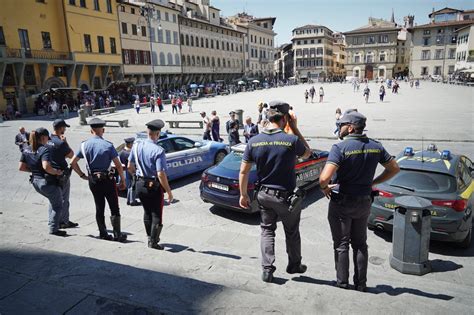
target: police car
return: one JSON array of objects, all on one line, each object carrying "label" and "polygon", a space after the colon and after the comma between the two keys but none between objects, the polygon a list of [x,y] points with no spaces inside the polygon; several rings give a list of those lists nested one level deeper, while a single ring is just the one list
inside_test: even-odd
[{"label": "police car", "polygon": [[[198,172],[202,171],[217,163],[221,162],[229,152],[229,146],[219,142],[203,140],[197,141],[181,136],[176,135],[166,132],[162,132],[157,143],[165,150],[168,170],[167,171],[168,180],[174,180]],[[137,132],[135,142],[144,140],[148,137],[146,132]],[[118,153],[122,150],[125,144],[121,144],[117,149]]]},{"label": "police car", "polygon": [[432,204],[431,215],[431,239],[456,243],[460,247],[466,248],[470,246],[472,237],[472,214],[474,194],[473,165],[470,159],[465,156],[453,154],[447,150],[439,152],[436,146],[432,144],[425,151],[415,151],[410,147],[406,148],[396,159],[400,167],[400,172],[393,178],[375,187],[379,194],[375,199],[371,209],[369,220],[369,227],[384,230],[392,230],[394,211],[398,206],[395,202],[395,198],[404,195],[413,195],[422,197],[430,200]]},{"label": "police car", "polygon": [[[242,158],[246,145],[244,144],[239,144],[231,147],[231,152],[225,157],[221,163],[204,171],[201,178],[200,191],[201,200],[225,208],[241,212],[253,213],[259,211],[257,202],[254,197],[255,189],[255,183],[257,180],[257,172],[254,164],[249,175],[249,179],[248,188],[251,201],[251,205],[250,209],[241,208],[239,204],[240,193],[239,188],[239,175]],[[318,179],[327,159],[329,153],[326,151],[312,150],[312,155],[307,160],[298,160],[295,166],[297,186],[308,190],[319,184]]]}]

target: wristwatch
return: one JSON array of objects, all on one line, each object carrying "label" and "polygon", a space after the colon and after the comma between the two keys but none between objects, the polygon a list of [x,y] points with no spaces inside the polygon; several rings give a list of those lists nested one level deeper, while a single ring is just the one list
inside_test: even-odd
[{"label": "wristwatch", "polygon": [[87,178],[86,174],[84,173],[83,172],[80,176],[80,178]]},{"label": "wristwatch", "polygon": [[324,190],[325,189],[329,186],[327,185],[324,187],[320,186],[320,189]]}]

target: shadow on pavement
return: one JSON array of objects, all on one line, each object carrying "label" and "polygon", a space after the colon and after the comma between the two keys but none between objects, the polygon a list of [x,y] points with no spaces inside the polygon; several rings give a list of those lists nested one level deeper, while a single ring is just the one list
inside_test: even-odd
[{"label": "shadow on pavement", "polygon": [[175,180],[170,182],[171,189],[177,189],[197,181],[201,179],[201,176],[202,172],[197,172],[197,173],[190,175],[187,176],[183,178]]},{"label": "shadow on pavement", "polygon": [[[442,294],[435,294],[423,291],[417,289],[407,288],[395,288],[389,285],[377,285],[376,287],[367,287],[367,293],[376,294],[381,294],[385,293],[391,296],[397,296],[405,293],[434,299],[438,299],[448,301],[454,298],[453,296]],[[305,276],[302,276],[291,279],[294,281],[320,285],[324,285],[331,286],[335,287],[337,281],[332,281],[317,279]]]},{"label": "shadow on pavement", "polygon": [[217,256],[231,259],[238,260],[242,259],[240,256],[231,254],[224,253],[213,251],[197,251],[192,248],[188,247],[188,246],[176,244],[165,243],[163,244],[159,244],[164,247],[166,251],[173,253],[178,253],[183,251],[187,251],[202,254],[214,256]]},{"label": "shadow on pavement", "polygon": [[312,188],[311,190],[307,191],[307,193],[302,203],[302,210],[303,210],[310,206],[321,199],[325,197],[321,190],[316,187],[317,188]]},{"label": "shadow on pavement", "polygon": [[245,213],[219,207],[214,205],[210,208],[210,212],[223,218],[241,223],[249,225],[259,225],[260,223],[260,214],[259,212],[253,213]]},{"label": "shadow on pavement", "polygon": [[434,259],[436,260],[430,260],[430,261],[432,268],[432,273],[438,273],[443,272],[454,271],[463,268],[463,265],[460,265],[452,261],[443,260],[439,259]]},{"label": "shadow on pavement", "polygon": [[[128,314],[194,313],[202,312],[213,300],[218,293],[224,290],[223,286],[148,269],[144,269],[118,263],[86,257],[30,248],[12,249],[0,249],[0,260],[2,283],[0,294],[0,312],[4,314],[34,313],[53,314],[61,314],[69,312],[80,314],[122,313],[126,310],[134,310]],[[107,307],[114,303],[127,304],[129,308],[121,309],[116,313]]]}]

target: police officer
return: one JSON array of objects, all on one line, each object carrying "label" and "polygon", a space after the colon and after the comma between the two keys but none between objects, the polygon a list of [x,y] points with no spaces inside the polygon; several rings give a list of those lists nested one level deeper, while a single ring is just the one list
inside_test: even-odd
[{"label": "police officer", "polygon": [[161,130],[165,124],[161,119],[156,119],[146,124],[148,133],[148,139],[135,143],[131,151],[128,167],[131,173],[136,174],[137,178],[136,188],[138,196],[144,208],[144,223],[148,239],[148,247],[161,250],[164,248],[159,245],[160,236],[163,226],[162,214],[163,210],[164,194],[165,190],[167,194],[169,203],[173,200],[172,192],[168,183],[166,172],[167,168],[166,158],[164,149],[156,143],[159,138]]},{"label": "police officer", "polygon": [[59,180],[62,194],[63,206],[60,218],[60,227],[63,229],[77,227],[79,224],[69,220],[69,212],[70,204],[69,200],[70,194],[70,179],[71,171],[66,160],[66,159],[73,159],[74,153],[68,144],[64,135],[67,127],[71,127],[62,119],[56,119],[53,123],[53,127],[54,131],[51,135],[48,145],[51,156],[51,163],[54,168],[62,170],[63,174],[57,179]]},{"label": "police officer", "polygon": [[127,205],[136,205],[135,196],[135,191],[133,188],[133,174],[130,173],[128,169],[128,162],[130,154],[135,139],[133,136],[128,138],[124,139],[125,145],[123,149],[119,153],[119,158],[123,166],[126,179],[127,195]]},{"label": "police officer", "polygon": [[[121,232],[121,227],[119,206],[116,183],[114,179],[113,175],[110,171],[111,167],[111,162],[113,162],[121,178],[119,188],[122,190],[126,188],[125,179],[122,166],[118,157],[118,154],[112,143],[103,139],[105,122],[98,118],[92,118],[89,123],[93,137],[83,143],[72,160],[71,165],[75,172],[83,179],[89,181],[89,187],[93,195],[96,207],[96,219],[101,239],[118,241],[122,242],[126,240],[126,235]],[[107,232],[104,215],[105,205],[105,199],[108,202],[111,213],[111,223],[113,227],[113,238]],[[85,159],[88,175],[85,174],[78,165],[78,161],[83,158]]]},{"label": "police officer", "polygon": [[[278,101],[270,102],[270,109],[267,114],[268,119],[270,123],[263,129],[261,133],[251,138],[248,143],[244,153],[239,177],[240,193],[240,205],[244,208],[250,207],[250,199],[248,195],[248,185],[249,173],[254,162],[257,166],[258,186],[257,200],[261,209],[261,242],[262,264],[263,269],[262,278],[263,282],[272,282],[273,278],[275,255],[274,248],[276,224],[279,217],[282,221],[286,237],[286,245],[289,261],[286,271],[291,274],[305,272],[307,267],[301,263],[301,243],[299,227],[301,208],[291,209],[289,201],[296,187],[296,177],[294,168],[297,157],[308,158],[311,153],[310,149],[305,147],[302,136],[291,118],[288,114],[289,110],[289,104]],[[294,135],[286,134],[282,131],[288,121],[293,129]]]},{"label": "police officer", "polygon": [[[327,162],[320,176],[319,182],[322,191],[330,200],[329,204],[328,217],[334,245],[334,252],[337,280],[337,286],[345,289],[349,288],[349,242],[353,247],[354,274],[353,278],[355,289],[364,292],[367,288],[366,284],[367,278],[368,254],[366,239],[367,239],[367,223],[372,201],[371,197],[372,185],[379,184],[394,176],[399,170],[398,164],[384,148],[381,143],[367,137],[363,132],[366,125],[366,117],[356,111],[347,111],[339,121],[340,125],[339,136],[343,141],[332,146]],[[374,175],[379,162],[385,169],[382,174],[374,179]],[[329,183],[334,174],[335,176],[332,184]]]}]

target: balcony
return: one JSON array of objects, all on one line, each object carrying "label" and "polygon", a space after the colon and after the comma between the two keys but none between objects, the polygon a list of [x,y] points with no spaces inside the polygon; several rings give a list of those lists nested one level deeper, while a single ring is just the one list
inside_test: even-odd
[{"label": "balcony", "polygon": [[5,48],[3,52],[0,55],[0,57],[7,58],[30,59],[53,60],[72,60],[71,54],[67,52],[61,52],[45,50],[29,50],[21,49]]}]

